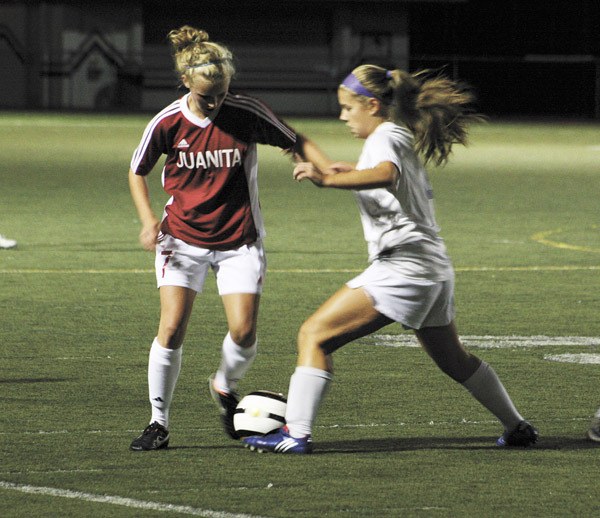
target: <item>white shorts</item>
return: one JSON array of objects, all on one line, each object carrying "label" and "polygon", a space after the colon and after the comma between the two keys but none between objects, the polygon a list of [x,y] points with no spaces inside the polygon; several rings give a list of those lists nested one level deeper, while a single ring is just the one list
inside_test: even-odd
[{"label": "white shorts", "polygon": [[420,329],[426,327],[438,327],[447,325],[455,318],[454,295],[454,280],[453,276],[447,280],[437,281],[422,279],[413,279],[401,276],[391,267],[383,261],[375,261],[362,273],[345,284],[350,288],[363,288],[373,302],[373,307],[380,313],[410,329]]},{"label": "white shorts", "polygon": [[156,249],[155,268],[158,287],[165,286],[179,286],[189,288],[197,292],[202,291],[209,267],[215,272],[219,295],[238,293],[261,293],[266,271],[266,259],[262,245],[260,241],[231,250],[225,251],[210,250],[188,244],[165,233],[164,238],[157,245]]}]

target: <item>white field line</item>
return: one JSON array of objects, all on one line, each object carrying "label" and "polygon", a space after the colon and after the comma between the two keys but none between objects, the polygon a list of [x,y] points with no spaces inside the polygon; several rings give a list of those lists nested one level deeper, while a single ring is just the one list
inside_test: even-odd
[{"label": "white field line", "polygon": [[196,508],[188,506],[170,504],[126,498],[117,496],[95,494],[56,488],[18,484],[5,481],[0,481],[0,489],[30,494],[66,498],[90,502],[94,502],[103,504],[116,505],[137,509],[162,512],[167,512],[198,516],[210,518],[261,518],[254,515],[230,513],[227,512]]},{"label": "white field line", "polygon": [[[522,336],[512,335],[502,336],[480,335],[468,335],[460,337],[461,341],[466,347],[476,349],[504,349],[545,347],[558,346],[570,346],[593,347],[600,346],[600,337],[572,336]],[[405,347],[410,348],[416,348],[420,346],[415,336],[411,334],[394,335],[390,334],[376,334],[369,337],[375,340],[374,345],[395,348]],[[89,356],[71,356],[69,357],[56,357],[55,360],[72,361],[99,361],[107,359],[111,360],[112,356],[99,356],[95,357]],[[600,358],[600,354],[588,354],[587,362],[583,359],[576,363],[596,363],[595,357]],[[549,357],[546,359],[555,359]]]},{"label": "white field line", "polygon": [[[24,268],[20,269],[0,269],[0,274],[62,274],[66,275],[81,274],[153,274],[155,269],[127,269],[123,268],[101,269],[59,269],[61,268],[51,269]],[[561,265],[534,266],[526,266],[488,267],[484,266],[478,267],[456,267],[455,272],[539,272],[566,271],[596,271],[600,270],[600,265],[578,266]],[[340,273],[360,273],[365,269],[311,269],[299,268],[297,269],[271,269],[267,272],[274,274],[317,274]]]},{"label": "white field line", "polygon": [[565,363],[590,364],[600,364],[600,354],[579,353],[575,354],[571,353],[564,353],[566,354],[549,355],[545,355],[544,360]]},{"label": "white field line", "polygon": [[[559,346],[582,346],[589,347],[600,346],[600,337],[565,336],[561,337],[547,336],[508,336],[468,335],[460,337],[463,344],[470,348],[490,349],[507,348],[525,348]],[[372,336],[375,340],[375,345],[389,347],[419,347],[416,337],[412,335],[400,335],[378,334]]]}]

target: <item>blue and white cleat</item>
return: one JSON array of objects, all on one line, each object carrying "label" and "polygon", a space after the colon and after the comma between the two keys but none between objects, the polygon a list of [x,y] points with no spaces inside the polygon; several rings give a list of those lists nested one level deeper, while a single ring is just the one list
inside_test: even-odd
[{"label": "blue and white cleat", "polygon": [[294,438],[290,436],[286,425],[285,426],[269,434],[262,436],[250,436],[242,439],[245,447],[249,449],[260,453],[267,452],[289,454],[308,454],[312,453],[313,449],[312,439],[310,435],[302,438]]},{"label": "blue and white cleat", "polygon": [[528,421],[523,420],[511,431],[506,431],[496,442],[497,446],[504,447],[527,447],[532,445],[538,441],[538,432]]}]

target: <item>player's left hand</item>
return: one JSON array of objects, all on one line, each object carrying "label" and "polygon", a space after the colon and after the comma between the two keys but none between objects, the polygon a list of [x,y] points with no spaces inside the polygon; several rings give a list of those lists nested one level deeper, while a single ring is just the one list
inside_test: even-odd
[{"label": "player's left hand", "polygon": [[310,162],[299,162],[295,167],[293,173],[293,178],[299,182],[305,179],[310,180],[314,184],[320,187],[323,185],[323,179],[324,175]]}]

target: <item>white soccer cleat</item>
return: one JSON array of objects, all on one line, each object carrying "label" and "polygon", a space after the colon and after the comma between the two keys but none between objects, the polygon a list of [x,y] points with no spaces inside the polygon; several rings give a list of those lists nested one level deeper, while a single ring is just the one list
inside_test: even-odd
[{"label": "white soccer cleat", "polygon": [[2,235],[0,235],[0,249],[8,249],[15,248],[17,245],[17,241],[10,239],[9,239]]},{"label": "white soccer cleat", "polygon": [[587,435],[589,439],[595,442],[600,442],[600,412],[597,412],[593,418],[591,422],[590,427],[588,430]]}]

